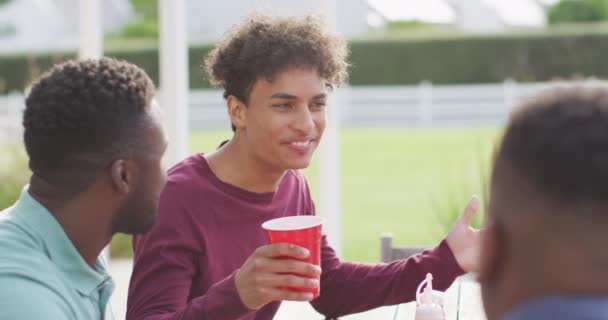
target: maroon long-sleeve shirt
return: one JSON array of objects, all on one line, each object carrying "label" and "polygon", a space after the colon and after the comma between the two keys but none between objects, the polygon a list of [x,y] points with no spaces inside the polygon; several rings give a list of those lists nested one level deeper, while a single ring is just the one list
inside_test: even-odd
[{"label": "maroon long-sleeve shirt", "polygon": [[[147,235],[133,237],[134,268],[129,289],[127,320],[187,319],[208,320],[227,320],[231,319],[264,320],[272,319],[280,305],[279,301],[273,302],[256,311],[249,310],[241,301],[235,286],[234,273],[257,248],[268,243],[261,225],[264,221],[274,218],[299,214],[314,215],[314,207],[305,178],[299,171],[289,171],[284,175],[277,191],[273,193],[253,193],[225,183],[212,173],[203,155],[197,154],[186,159],[170,170],[167,184],[161,195],[157,224]],[[338,258],[323,236],[321,266],[321,295],[311,303],[317,311],[327,316],[337,316],[364,311],[368,309],[414,300],[416,287],[429,271],[434,274],[434,287],[444,291],[462,272],[445,240],[434,249],[409,259],[386,264],[370,264],[342,262]]]}]

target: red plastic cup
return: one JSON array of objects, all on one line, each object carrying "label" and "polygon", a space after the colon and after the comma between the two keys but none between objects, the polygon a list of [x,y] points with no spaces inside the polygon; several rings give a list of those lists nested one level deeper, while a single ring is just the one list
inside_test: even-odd
[{"label": "red plastic cup", "polygon": [[[322,226],[326,219],[317,216],[303,215],[301,216],[291,216],[269,220],[262,224],[262,228],[265,230],[271,244],[272,243],[290,243],[308,249],[310,254],[307,258],[298,260],[313,264],[320,266],[320,262]],[[319,295],[320,291],[319,287],[313,288],[286,287],[290,290],[300,292],[311,292],[315,298]],[[287,259],[296,259],[292,257],[284,257]]]}]

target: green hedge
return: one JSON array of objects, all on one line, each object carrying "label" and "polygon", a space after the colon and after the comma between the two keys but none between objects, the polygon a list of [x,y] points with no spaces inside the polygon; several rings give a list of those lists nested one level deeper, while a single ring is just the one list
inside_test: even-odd
[{"label": "green hedge", "polygon": [[548,20],[550,24],[577,22],[585,22],[602,21],[608,19],[608,0],[562,0],[548,8]]},{"label": "green hedge", "polygon": [[[608,64],[604,62],[608,53],[608,31],[580,33],[567,32],[548,34],[515,34],[496,36],[454,37],[441,39],[356,40],[351,42],[351,60],[352,64],[350,81],[351,85],[377,85],[414,84],[426,79],[438,84],[499,82],[509,77],[519,81],[544,81],[556,78],[568,78],[576,76],[587,76],[606,77],[608,73]],[[29,81],[55,62],[74,56],[74,54],[55,53],[39,55],[0,56],[0,82],[4,82],[5,90],[20,90],[26,86]],[[155,45],[150,45],[134,50],[109,50],[106,55],[128,60],[144,68],[158,85],[158,51]],[[209,84],[203,79],[201,69],[202,59],[211,46],[199,45],[190,48],[190,83],[192,88],[206,88]]]},{"label": "green hedge", "polygon": [[[4,92],[8,92],[16,90],[20,91],[27,87],[31,81],[54,64],[77,56],[72,52],[54,52],[56,53],[38,54],[31,54],[4,56],[0,56],[0,81],[4,86]],[[159,59],[158,50],[152,46],[144,46],[138,49],[120,50],[110,50],[105,53],[106,56],[122,59],[132,62],[145,69],[155,83],[158,85],[159,73]],[[209,84],[202,78],[202,58],[212,46],[197,46],[190,48],[190,83],[193,88],[200,88],[209,87]]]},{"label": "green hedge", "polygon": [[411,84],[426,80],[439,84],[501,82],[507,77],[520,81],[544,81],[556,78],[568,78],[576,76],[590,76],[605,77],[608,73],[608,66],[605,62],[605,58],[608,54],[608,32],[584,34],[520,35],[493,37],[475,37],[444,39],[400,41],[396,40],[358,41],[351,44],[352,52],[351,85],[399,84]]}]

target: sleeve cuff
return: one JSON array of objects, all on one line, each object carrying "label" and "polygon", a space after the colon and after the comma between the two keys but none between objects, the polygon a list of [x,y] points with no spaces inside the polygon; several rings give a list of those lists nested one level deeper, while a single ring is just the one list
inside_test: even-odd
[{"label": "sleeve cuff", "polygon": [[438,260],[442,262],[441,271],[441,277],[433,281],[438,287],[442,287],[447,289],[453,282],[457,277],[462,275],[466,273],[460,266],[457,261],[451,249],[448,244],[446,239],[443,239],[438,246],[432,249],[432,254],[436,256]]}]

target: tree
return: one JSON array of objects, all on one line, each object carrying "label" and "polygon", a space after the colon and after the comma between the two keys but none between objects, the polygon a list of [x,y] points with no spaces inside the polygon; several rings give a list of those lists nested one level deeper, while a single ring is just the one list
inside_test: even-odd
[{"label": "tree", "polygon": [[608,20],[608,0],[562,0],[548,8],[548,20],[550,24],[581,22],[594,22]]}]

